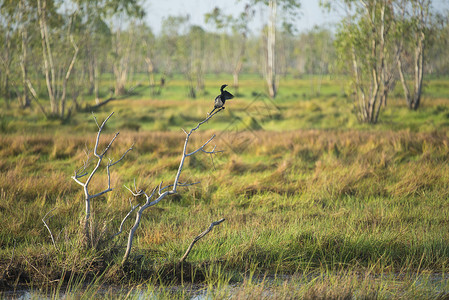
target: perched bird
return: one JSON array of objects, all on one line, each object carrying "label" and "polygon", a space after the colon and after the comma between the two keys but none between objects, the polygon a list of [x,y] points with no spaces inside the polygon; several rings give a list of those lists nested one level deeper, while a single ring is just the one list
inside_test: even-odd
[{"label": "perched bird", "polygon": [[227,84],[225,84],[220,87],[221,94],[216,97],[214,101],[214,109],[208,114],[212,114],[216,109],[223,108],[224,105],[227,99],[228,100],[234,98],[234,96],[230,93],[228,91],[224,91],[224,87],[225,89],[227,86]]}]

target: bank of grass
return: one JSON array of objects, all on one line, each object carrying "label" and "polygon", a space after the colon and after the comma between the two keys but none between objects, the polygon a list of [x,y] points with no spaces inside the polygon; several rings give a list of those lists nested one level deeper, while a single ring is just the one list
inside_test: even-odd
[{"label": "bank of grass", "polygon": [[[446,275],[449,261],[448,203],[449,187],[447,108],[444,99],[430,97],[419,112],[408,112],[397,104],[391,104],[382,117],[393,119],[372,127],[357,124],[343,97],[308,100],[281,100],[274,106],[261,97],[255,102],[249,98],[229,103],[226,110],[203,127],[201,132],[193,137],[191,148],[198,146],[216,132],[215,145],[226,152],[213,156],[199,154],[188,160],[181,180],[187,182],[202,181],[198,185],[181,188],[179,193],[147,211],[138,230],[130,263],[124,268],[118,267],[124,252],[126,232],[105,249],[100,242],[117,231],[121,220],[129,210],[129,194],[122,186],[134,183],[148,191],[162,180],[168,183],[176,173],[184,136],[179,127],[189,128],[210,110],[210,99],[196,100],[127,99],[116,102],[96,114],[101,121],[113,109],[116,113],[108,125],[102,145],[106,145],[115,129],[122,130],[110,153],[115,159],[134,142],[136,148],[111,172],[114,191],[93,201],[97,248],[87,251],[80,248],[79,224],[83,211],[83,192],[69,177],[85,158],[84,150],[93,146],[97,128],[90,114],[77,113],[68,123],[58,124],[56,120],[45,121],[28,112],[21,118],[12,110],[0,140],[0,242],[1,284],[31,283],[35,286],[70,282],[69,278],[124,284],[135,284],[150,280],[154,284],[172,285],[184,282],[201,282],[212,285],[241,282],[231,293],[248,293],[257,297],[267,292],[284,297],[319,294],[329,298],[335,290],[341,295],[385,295],[399,293],[404,296],[429,291],[436,296],[449,292]],[[186,265],[181,267],[177,262],[195,236],[222,217],[227,220],[194,246]],[[291,279],[252,283],[245,281],[249,273],[256,277],[290,275]],[[52,208],[54,216],[47,221],[56,239],[57,251],[40,219]],[[104,172],[91,185],[94,190],[102,190],[107,182]],[[209,289],[205,292],[218,297],[229,295],[229,288]],[[421,278],[442,278],[437,285]],[[248,115],[247,107],[260,114]],[[359,281],[361,274],[369,274]]]}]

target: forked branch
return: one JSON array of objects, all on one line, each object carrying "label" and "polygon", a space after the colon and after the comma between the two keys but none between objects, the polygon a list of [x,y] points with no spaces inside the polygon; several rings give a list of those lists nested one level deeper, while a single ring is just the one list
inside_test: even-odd
[{"label": "forked branch", "polygon": [[[85,196],[85,209],[84,230],[86,238],[88,238],[88,229],[91,210],[91,199],[101,196],[111,191],[112,191],[111,182],[110,168],[123,160],[127,153],[133,149],[133,145],[125,151],[123,155],[118,160],[114,161],[110,159],[106,166],[107,176],[107,188],[102,191],[92,194],[89,190],[89,185],[93,177],[101,166],[103,159],[119,134],[118,131],[100,154],[98,149],[102,132],[107,122],[112,116],[114,113],[113,111],[99,126],[99,124],[95,116],[93,116],[95,122],[98,128],[98,132],[96,138],[95,145],[93,149],[93,155],[98,159],[92,171],[86,171],[89,166],[91,157],[87,152],[88,157],[84,163],[83,166],[76,170],[72,178],[75,182],[82,186]],[[87,178],[84,182],[80,180],[80,178],[87,176]]]},{"label": "forked branch", "polygon": [[[199,182],[191,183],[181,183],[179,180],[184,164],[186,158],[195,154],[200,151],[210,154],[214,154],[223,151],[216,151],[214,146],[213,151],[206,151],[204,148],[215,138],[215,134],[210,138],[197,149],[189,153],[187,150],[190,137],[201,125],[205,123],[223,109],[220,109],[209,115],[188,132],[183,130],[186,136],[180,162],[177,173],[176,173],[173,184],[162,187],[163,182],[154,188],[152,192],[149,196],[142,190],[137,190],[137,188],[133,191],[127,187],[134,197],[143,196],[146,198],[146,202],[138,209],[135,222],[129,233],[126,251],[121,264],[125,264],[129,256],[132,246],[134,234],[140,224],[141,218],[144,210],[158,203],[168,195],[171,195],[177,193],[177,186],[187,186],[196,184]],[[155,198],[155,192],[158,191],[158,196]]]},{"label": "forked branch", "polygon": [[194,239],[191,243],[183,256],[180,260],[180,262],[186,261],[185,260],[189,254],[196,242],[200,240],[202,238],[212,230],[214,226],[218,225],[224,221],[226,220],[223,217],[221,220],[214,222],[212,222],[208,229],[207,229],[199,235],[196,237]]},{"label": "forked branch", "polygon": [[51,215],[48,219],[47,217],[50,213],[56,209],[56,207],[54,207],[54,208],[47,212],[42,219],[42,221],[47,229],[50,235],[53,245],[56,251],[57,249],[54,237],[51,230],[50,229],[46,221],[52,217]]}]

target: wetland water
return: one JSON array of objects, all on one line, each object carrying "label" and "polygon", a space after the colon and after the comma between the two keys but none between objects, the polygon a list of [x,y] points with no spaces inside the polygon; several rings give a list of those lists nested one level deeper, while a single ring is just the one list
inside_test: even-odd
[{"label": "wetland water", "polygon": [[0,299],[85,299],[95,298],[114,299],[187,299],[196,300],[232,298],[294,298],[298,297],[303,298],[318,296],[326,298],[339,295],[344,298],[348,296],[353,299],[366,298],[441,299],[449,298],[449,273],[423,273],[417,275],[412,273],[398,274],[378,274],[374,275],[358,274],[321,274],[270,276],[251,278],[246,278],[240,282],[233,283],[219,282],[208,284],[189,284],[174,286],[140,285],[133,287],[125,287],[109,285],[95,285],[72,288],[65,286],[44,289],[18,288],[14,291],[4,291],[0,293]]}]

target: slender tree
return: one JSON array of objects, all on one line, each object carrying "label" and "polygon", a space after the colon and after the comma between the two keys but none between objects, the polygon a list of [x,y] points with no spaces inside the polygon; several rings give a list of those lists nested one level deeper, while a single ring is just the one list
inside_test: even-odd
[{"label": "slender tree", "polygon": [[[250,33],[249,24],[254,16],[255,12],[253,8],[248,3],[243,11],[237,18],[232,15],[224,15],[218,7],[215,7],[213,11],[205,15],[205,21],[214,25],[216,29],[223,31],[221,34],[221,41],[227,41],[226,37],[228,34],[228,29],[232,29],[232,38],[225,44],[229,47],[230,51],[223,51],[225,53],[230,53],[231,59],[228,57],[223,57],[227,61],[231,60],[233,64],[232,72],[233,76],[233,85],[236,90],[239,86],[239,75],[242,69],[245,58],[247,46],[247,41],[249,33]],[[224,46],[219,48],[223,50]]]},{"label": "slender tree", "polygon": [[338,54],[341,59],[341,65],[351,73],[351,87],[354,92],[357,115],[360,121],[374,124],[377,123],[381,107],[386,105],[388,96],[395,84],[394,63],[397,58],[398,53],[393,51],[393,18],[392,1],[388,0],[346,0],[342,2],[347,10],[348,15],[341,23],[337,35],[336,43]]},{"label": "slender tree", "polygon": [[[398,33],[399,36],[397,46],[397,50],[400,54],[397,60],[397,65],[400,79],[408,108],[412,110],[416,110],[420,107],[421,99],[424,73],[426,45],[429,39],[427,34],[430,30],[430,0],[401,0],[398,4],[397,22],[400,29]],[[407,73],[413,78],[411,88],[407,82]],[[411,57],[409,65],[406,61],[408,57]]]},{"label": "slender tree", "polygon": [[294,19],[298,18],[298,11],[300,7],[300,2],[297,0],[253,0],[252,4],[262,4],[268,8],[268,17],[266,29],[265,48],[266,52],[265,61],[265,68],[264,73],[269,95],[271,98],[275,98],[277,94],[276,57],[276,29],[278,12],[281,11],[284,18],[283,23],[283,27],[292,27]]}]

